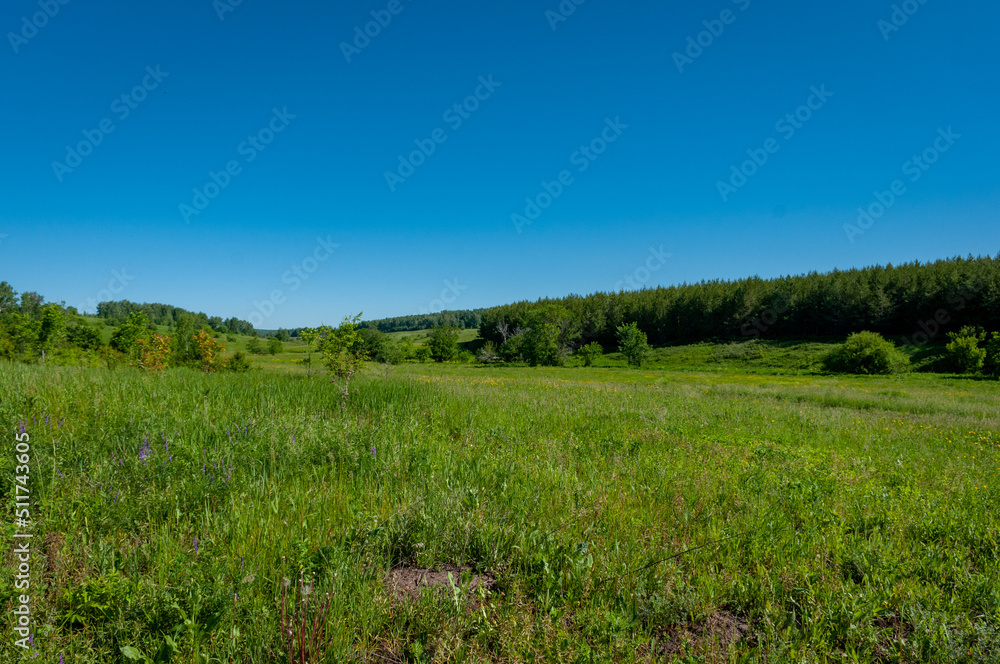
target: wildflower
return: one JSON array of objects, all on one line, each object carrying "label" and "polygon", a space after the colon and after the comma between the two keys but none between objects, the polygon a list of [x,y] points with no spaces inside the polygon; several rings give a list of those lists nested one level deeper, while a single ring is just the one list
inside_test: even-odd
[{"label": "wildflower", "polygon": [[197,555],[198,551],[198,541],[197,537],[194,537],[193,541],[194,549],[194,550]]},{"label": "wildflower", "polygon": [[151,448],[148,442],[148,435],[144,439],[144,446],[140,449],[139,456],[139,460],[144,463],[145,463],[151,453]]},{"label": "wildflower", "polygon": [[376,447],[374,446],[373,445],[370,449],[370,451],[373,457],[376,457],[377,453]]},{"label": "wildflower", "polygon": [[289,587],[291,582],[287,577],[283,577],[282,581],[282,585],[285,587]]}]

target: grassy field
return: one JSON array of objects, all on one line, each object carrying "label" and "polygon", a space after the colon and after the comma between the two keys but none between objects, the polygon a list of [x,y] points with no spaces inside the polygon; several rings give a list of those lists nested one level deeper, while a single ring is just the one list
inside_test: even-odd
[{"label": "grassy field", "polygon": [[[8,450],[0,461],[4,501],[13,513],[14,436],[24,422],[31,446],[33,650],[40,662],[125,662],[140,656],[180,662],[288,662],[281,626],[282,592],[292,594],[286,613],[312,622],[328,594],[326,662],[398,662],[1000,662],[1000,479],[1000,383],[923,374],[894,377],[830,377],[811,372],[822,346],[793,345],[745,362],[726,361],[726,351],[709,345],[659,350],[648,368],[485,368],[459,364],[371,367],[347,395],[325,375],[306,377],[290,351],[270,359],[279,371],[210,375],[179,369],[157,376],[134,371],[0,364],[0,416]],[[406,567],[453,571],[442,591],[415,593],[396,584]],[[0,591],[5,605],[14,607],[16,558],[8,552]],[[0,661],[23,657],[11,637],[0,642]],[[12,610],[5,610],[6,634],[13,634]],[[11,543],[14,525],[6,520],[3,537]]]}]

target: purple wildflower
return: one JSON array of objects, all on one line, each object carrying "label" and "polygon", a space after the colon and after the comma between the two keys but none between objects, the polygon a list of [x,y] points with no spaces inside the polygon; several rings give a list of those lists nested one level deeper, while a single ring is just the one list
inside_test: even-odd
[{"label": "purple wildflower", "polygon": [[118,493],[117,491],[114,499],[113,502],[116,503],[120,494],[120,490]]},{"label": "purple wildflower", "polygon": [[377,451],[375,446],[370,447],[370,451],[373,457],[376,457],[377,455]]},{"label": "purple wildflower", "polygon": [[25,435],[26,431],[26,425],[24,421],[20,421],[20,433]]},{"label": "purple wildflower", "polygon": [[144,464],[151,453],[151,448],[148,442],[148,435],[144,439],[144,446],[140,449],[139,456],[139,460]]},{"label": "purple wildflower", "polygon": [[193,541],[194,549],[195,553],[198,553],[198,541],[197,537],[194,537]]},{"label": "purple wildflower", "polygon": [[229,426],[227,426],[226,430],[229,441],[232,445],[232,437],[231,435]]}]

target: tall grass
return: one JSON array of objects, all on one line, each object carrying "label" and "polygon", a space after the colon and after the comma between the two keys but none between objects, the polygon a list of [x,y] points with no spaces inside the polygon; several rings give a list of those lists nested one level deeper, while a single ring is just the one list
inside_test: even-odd
[{"label": "tall grass", "polygon": [[[708,374],[612,369],[483,369],[451,365],[410,365],[357,380],[346,407],[328,377],[272,374],[208,375],[180,369],[153,376],[133,371],[43,367],[0,365],[0,420],[9,442],[22,421],[31,437],[36,556],[33,563],[34,650],[47,662],[124,662],[129,654],[181,662],[287,662],[281,622],[283,580],[306,583],[317,602],[328,594],[325,661],[659,661],[666,650],[687,661],[934,661],[991,662],[1000,660],[997,455],[1000,444],[1000,385],[934,377],[846,378],[753,375],[715,368]],[[391,567],[460,564],[497,577],[491,596],[462,606],[430,593],[414,604],[395,600],[385,581]],[[726,646],[678,638],[724,613],[749,625],[745,637]],[[5,502],[12,507],[13,453],[0,458]],[[9,572],[0,584],[0,597],[11,606],[16,594]],[[23,653],[4,638],[0,658],[10,662]]]}]

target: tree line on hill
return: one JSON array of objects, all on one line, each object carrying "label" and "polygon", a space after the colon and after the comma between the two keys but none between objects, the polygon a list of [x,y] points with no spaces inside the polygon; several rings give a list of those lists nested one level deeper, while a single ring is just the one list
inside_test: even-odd
[{"label": "tree line on hill", "polygon": [[155,303],[146,303],[140,304],[125,300],[102,302],[97,305],[97,317],[110,321],[117,325],[123,323],[132,313],[143,313],[153,325],[173,326],[186,317],[191,317],[199,327],[205,327],[222,334],[255,335],[256,333],[252,324],[247,321],[232,317],[225,320],[217,316],[210,317],[202,312],[195,313],[170,305]]},{"label": "tree line on hill", "polygon": [[604,346],[615,345],[618,327],[634,322],[655,345],[748,339],[844,338],[847,334],[868,330],[917,346],[944,340],[947,331],[967,324],[1000,331],[1000,254],[996,257],[957,258],[922,264],[918,262],[766,279],[756,277],[732,281],[713,281],[624,292],[525,301],[492,308],[482,313],[479,335],[499,348],[529,341],[529,334],[550,337],[565,353],[594,341]]},{"label": "tree line on hill", "polygon": [[473,310],[459,310],[388,318],[361,322],[362,327],[373,328],[385,333],[424,330],[444,326],[449,326],[459,329],[471,329],[479,327],[485,309],[477,309]]}]

